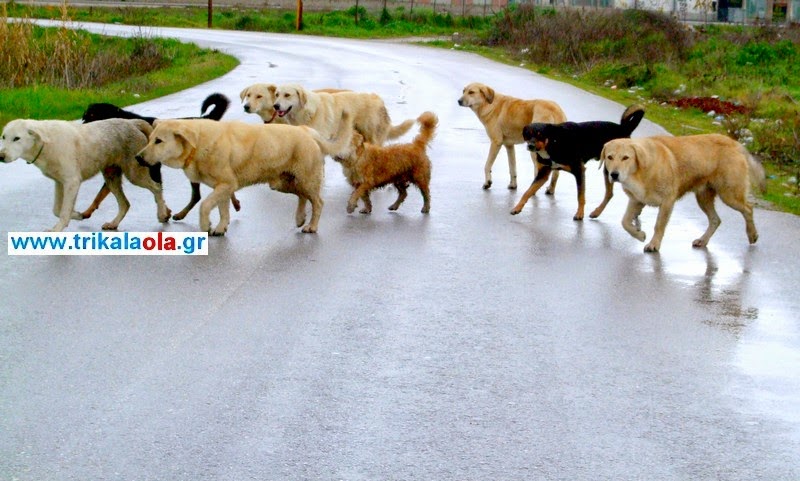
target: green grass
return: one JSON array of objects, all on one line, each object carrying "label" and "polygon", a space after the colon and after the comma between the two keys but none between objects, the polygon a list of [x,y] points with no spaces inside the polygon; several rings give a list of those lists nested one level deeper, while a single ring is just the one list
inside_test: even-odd
[{"label": "green grass", "polygon": [[[170,65],[163,69],[131,77],[95,88],[87,89],[74,89],[58,88],[45,85],[36,85],[18,88],[0,89],[0,126],[16,118],[57,119],[78,119],[90,102],[108,102],[118,105],[128,105],[167,95],[223,75],[239,64],[237,59],[219,52],[200,48],[193,44],[186,44],[168,39],[149,39],[158,44],[169,54]],[[90,34],[85,34],[95,43],[110,49],[110,43],[124,49],[131,39],[111,38]]]}]

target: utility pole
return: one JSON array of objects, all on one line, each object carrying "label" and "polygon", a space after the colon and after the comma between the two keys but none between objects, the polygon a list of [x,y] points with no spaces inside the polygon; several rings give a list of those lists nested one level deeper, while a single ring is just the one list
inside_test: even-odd
[{"label": "utility pole", "polygon": [[296,25],[296,30],[298,31],[302,30],[303,24],[302,25],[303,5],[303,1],[301,0],[297,0],[297,11],[296,18],[297,16]]},{"label": "utility pole", "polygon": [[212,22],[213,4],[213,0],[208,0],[208,11],[207,24],[208,28],[212,28]]}]

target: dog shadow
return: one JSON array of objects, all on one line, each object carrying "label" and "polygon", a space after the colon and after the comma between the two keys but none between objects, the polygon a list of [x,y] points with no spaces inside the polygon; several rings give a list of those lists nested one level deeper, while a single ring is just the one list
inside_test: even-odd
[{"label": "dog shadow", "polygon": [[693,250],[704,260],[704,270],[698,275],[691,274],[691,269],[684,265],[666,266],[662,256],[646,256],[652,262],[653,272],[664,280],[683,282],[693,290],[695,302],[711,311],[714,315],[702,322],[707,325],[730,333],[738,339],[759,317],[759,308],[746,305],[743,298],[749,286],[752,258],[752,250],[748,250],[740,261],[733,259],[723,259],[706,248]]}]

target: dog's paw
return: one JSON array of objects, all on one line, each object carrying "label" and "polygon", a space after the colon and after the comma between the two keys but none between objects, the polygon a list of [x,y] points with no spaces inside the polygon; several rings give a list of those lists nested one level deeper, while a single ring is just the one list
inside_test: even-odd
[{"label": "dog's paw", "polygon": [[348,203],[347,207],[346,209],[348,214],[353,213],[355,210],[356,206],[357,205]]},{"label": "dog's paw", "polygon": [[364,207],[366,208],[362,208],[359,212],[362,214],[371,214],[371,209]]},{"label": "dog's paw", "polygon": [[317,231],[317,229],[310,226],[307,226],[302,229],[303,234],[304,233],[316,233]]},{"label": "dog's paw", "polygon": [[584,215],[582,214],[576,214],[573,216],[573,220],[576,221],[582,221],[584,217]]},{"label": "dog's paw", "polygon": [[182,211],[172,216],[172,219],[176,221],[179,221],[184,219],[187,213]]},{"label": "dog's paw", "polygon": [[164,223],[165,223],[169,222],[172,213],[170,209],[166,209],[166,212],[163,214],[159,214],[158,218],[159,222]]},{"label": "dog's paw", "polygon": [[661,244],[652,241],[651,242],[647,244],[644,248],[644,252],[647,253],[654,253],[659,251],[660,245]]},{"label": "dog's paw", "polygon": [[490,189],[492,185],[492,181],[490,180],[488,181],[486,181],[483,185],[483,189],[486,190]]},{"label": "dog's paw", "polygon": [[602,212],[603,211],[599,211],[598,213],[598,209],[595,209],[595,210],[591,212],[589,216],[591,219],[595,219],[599,217]]},{"label": "dog's paw", "polygon": [[79,212],[75,211],[73,211],[71,215],[71,219],[76,220],[82,220],[85,218],[83,214]]},{"label": "dog's paw", "polygon": [[515,215],[519,214],[522,210],[522,207],[520,206],[515,206],[510,212],[511,215]]},{"label": "dog's paw", "polygon": [[107,222],[102,225],[102,230],[117,230],[118,226],[118,224],[113,222]]},{"label": "dog's paw", "polygon": [[515,183],[511,183],[508,185],[508,189],[511,190],[516,190],[517,188],[517,184]]},{"label": "dog's paw", "polygon": [[692,246],[696,248],[701,248],[706,247],[707,243],[704,239],[701,238],[697,238],[699,239],[695,239],[692,243]]},{"label": "dog's paw", "polygon": [[226,234],[227,228],[223,228],[221,229],[218,227],[208,233],[212,236],[223,236]]},{"label": "dog's paw", "polygon": [[428,206],[424,206],[421,210],[420,212],[423,214],[428,214],[430,211],[430,207]]}]

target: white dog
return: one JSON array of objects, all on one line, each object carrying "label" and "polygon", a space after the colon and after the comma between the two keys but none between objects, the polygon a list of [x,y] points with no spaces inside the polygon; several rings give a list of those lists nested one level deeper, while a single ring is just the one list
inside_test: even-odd
[{"label": "white dog", "polygon": [[41,120],[17,119],[8,123],[1,134],[0,161],[7,163],[21,158],[39,168],[44,175],[55,181],[55,196],[53,212],[59,219],[50,231],[63,231],[72,219],[84,219],[75,209],[75,203],[81,183],[102,171],[106,184],[117,199],[119,209],[116,217],[103,225],[103,229],[111,230],[116,229],[131,205],[122,191],[121,175],[123,174],[134,184],[150,190],[155,197],[159,222],[167,222],[171,213],[164,201],[161,185],[151,179],[148,168],[137,164],[135,154],[147,144],[147,136],[152,128],[147,122],[140,120],[111,119],[85,124],[56,120]]},{"label": "white dog", "polygon": [[278,117],[292,125],[305,125],[313,128],[326,138],[331,138],[336,134],[343,112],[347,112],[353,124],[353,128],[363,136],[366,142],[376,145],[383,145],[387,140],[397,138],[408,132],[415,123],[415,119],[409,119],[396,126],[392,125],[388,112],[382,99],[377,94],[346,91],[335,93],[308,90],[297,84],[279,85],[274,93],[275,99],[274,108]]}]

